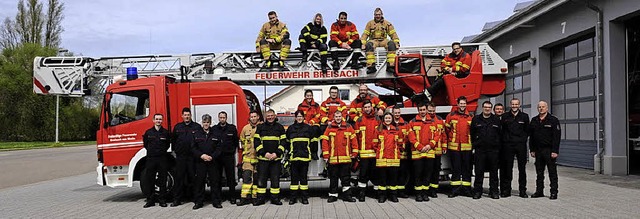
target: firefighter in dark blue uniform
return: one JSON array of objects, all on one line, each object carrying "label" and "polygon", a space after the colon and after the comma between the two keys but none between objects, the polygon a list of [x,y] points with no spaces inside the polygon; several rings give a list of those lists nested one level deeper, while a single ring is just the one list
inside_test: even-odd
[{"label": "firefighter in dark blue uniform", "polygon": [[195,133],[192,145],[192,152],[196,160],[195,162],[196,172],[196,179],[194,193],[194,200],[195,204],[192,208],[195,210],[203,207],[205,188],[205,180],[209,179],[209,183],[213,207],[218,208],[222,208],[221,201],[221,189],[218,169],[214,160],[219,159],[221,153],[217,136],[210,128],[211,122],[211,117],[208,113],[202,116],[202,129]]},{"label": "firefighter in dark blue uniform", "polygon": [[559,122],[557,118],[548,112],[548,104],[544,101],[540,101],[538,104],[538,115],[532,118],[530,124],[529,143],[531,151],[531,156],[535,158],[536,178],[536,191],[531,197],[533,198],[544,197],[544,175],[545,167],[548,169],[550,182],[550,199],[554,200],[557,199],[558,187],[558,180],[556,159],[557,159],[559,153],[559,149],[561,130]]},{"label": "firefighter in dark blue uniform", "polygon": [[[156,180],[156,173],[157,175],[157,184],[159,187],[159,191],[158,202],[161,207],[166,207],[167,205],[165,199],[167,191],[166,183],[168,167],[167,152],[170,146],[170,132],[162,126],[163,118],[163,114],[154,114],[154,126],[146,131],[143,136],[143,145],[147,152],[146,159],[146,169],[144,177],[147,188],[155,188]],[[154,196],[153,190],[146,193],[146,203],[143,208],[147,208],[155,205]]]},{"label": "firefighter in dark blue uniform", "polygon": [[192,121],[192,115],[189,108],[185,107],[182,111],[183,122],[178,123],[174,126],[172,138],[172,151],[176,154],[175,179],[175,183],[173,191],[173,202],[170,207],[180,206],[184,191],[193,191],[190,189],[185,188],[187,187],[192,187],[194,182],[195,172],[193,157],[191,150],[191,145],[194,137],[194,133],[202,129],[202,127],[197,123]]},{"label": "firefighter in dark blue uniform", "polygon": [[235,189],[236,185],[235,172],[235,157],[236,153],[239,148],[239,137],[237,129],[235,125],[227,123],[227,114],[225,111],[221,111],[218,115],[219,123],[211,128],[214,134],[218,135],[219,145],[221,151],[221,155],[218,159],[214,160],[217,164],[219,174],[221,174],[224,168],[226,180],[226,184],[229,189],[229,197],[228,197],[230,204],[236,204],[236,193]]},{"label": "firefighter in dark blue uniform", "polygon": [[490,174],[489,186],[490,184],[489,194],[492,199],[499,199],[498,188],[498,175],[499,151],[501,143],[501,122],[498,117],[492,114],[492,103],[486,100],[482,105],[482,113],[473,118],[470,129],[472,147],[475,149],[475,174],[473,199],[478,199],[482,197],[484,173],[486,169]]},{"label": "firefighter in dark blue uniform", "polygon": [[520,110],[520,100],[515,98],[510,101],[511,110],[502,116],[503,134],[503,146],[501,149],[500,186],[501,194],[502,197],[508,197],[511,195],[513,174],[514,156],[517,158],[519,178],[518,180],[519,188],[519,196],[523,198],[528,198],[526,186],[527,182],[526,177],[526,164],[528,159],[527,144],[529,125],[529,115]]}]

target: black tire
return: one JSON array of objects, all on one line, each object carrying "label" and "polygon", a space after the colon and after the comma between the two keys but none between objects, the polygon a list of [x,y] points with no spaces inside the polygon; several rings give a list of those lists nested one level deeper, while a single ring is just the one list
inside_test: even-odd
[{"label": "black tire", "polygon": [[[155,197],[159,195],[159,189],[158,185],[155,185],[154,188],[148,188],[145,177],[147,169],[143,169],[143,170],[141,174],[140,181],[140,187],[142,192],[145,197],[151,192],[153,192]],[[174,180],[174,176],[173,178],[174,172],[172,171],[168,171],[167,174],[167,181],[166,179],[167,187],[167,195],[172,195],[171,190],[172,192],[175,183]],[[156,182],[157,184],[157,179]]]}]

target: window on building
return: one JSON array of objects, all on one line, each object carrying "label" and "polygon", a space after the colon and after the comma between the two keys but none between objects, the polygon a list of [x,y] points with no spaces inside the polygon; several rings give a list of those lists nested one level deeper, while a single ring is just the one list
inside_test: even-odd
[{"label": "window on building", "polygon": [[346,89],[339,89],[339,96],[341,100],[346,101],[350,101],[350,90]]}]

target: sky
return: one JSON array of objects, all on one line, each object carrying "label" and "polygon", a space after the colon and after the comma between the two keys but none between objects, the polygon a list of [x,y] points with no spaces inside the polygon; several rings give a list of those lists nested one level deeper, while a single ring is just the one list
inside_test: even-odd
[{"label": "sky", "polygon": [[[268,21],[267,12],[273,10],[277,12],[280,20],[288,25],[292,39],[297,39],[300,29],[311,20],[315,13],[323,13],[326,28],[335,21],[340,11],[347,11],[349,20],[355,23],[360,33],[367,22],[373,18],[373,12],[376,7],[382,8],[385,19],[393,23],[401,41],[401,46],[440,45],[448,45],[454,41],[460,41],[463,37],[480,33],[484,23],[505,19],[512,15],[514,6],[523,0],[363,0],[340,1],[268,0],[255,1],[237,0],[233,1],[199,0],[180,1],[172,0],[66,0],[63,20],[62,47],[76,54],[93,57],[158,54],[183,54],[234,51],[253,51],[258,31],[262,24]],[[0,18],[16,16],[18,0],[0,0]],[[261,100],[265,96],[262,88],[251,88]],[[283,87],[268,87],[267,96],[275,93]]]}]

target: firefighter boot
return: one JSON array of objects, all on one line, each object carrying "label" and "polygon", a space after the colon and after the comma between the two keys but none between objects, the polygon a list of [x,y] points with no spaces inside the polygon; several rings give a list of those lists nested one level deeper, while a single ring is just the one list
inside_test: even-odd
[{"label": "firefighter boot", "polygon": [[295,191],[292,190],[291,193],[289,200],[289,205],[293,205],[293,204],[297,203],[297,193],[299,192]]},{"label": "firefighter boot", "polygon": [[247,198],[241,198],[240,202],[236,205],[238,206],[242,206],[247,205],[251,203],[251,199]]},{"label": "firefighter boot", "polygon": [[332,66],[334,71],[338,71],[340,68],[340,62],[336,59],[334,60],[333,61]]},{"label": "firefighter boot", "polygon": [[415,193],[415,201],[418,202],[422,202],[424,201],[422,193],[422,190],[416,190]]},{"label": "firefighter boot", "polygon": [[377,69],[376,70],[375,66],[371,65],[373,66],[368,66],[367,69],[367,74],[371,74],[376,73]]},{"label": "firefighter boot", "polygon": [[378,198],[378,203],[382,203],[386,202],[386,190],[378,190],[378,195],[377,200]]},{"label": "firefighter boot", "polygon": [[[321,70],[323,74],[323,75],[327,75],[328,67],[327,60],[327,56],[325,55],[321,55]],[[316,155],[317,157],[317,152]]]},{"label": "firefighter boot", "polygon": [[360,187],[358,190],[357,198],[359,202],[365,202],[365,197],[366,187]]},{"label": "firefighter boot", "polygon": [[344,191],[342,195],[343,195],[342,200],[345,202],[356,202],[356,199],[352,197],[352,194],[351,189],[347,189],[349,190]]},{"label": "firefighter boot", "polygon": [[451,192],[448,196],[449,198],[453,198],[459,195],[459,192],[460,186],[452,186],[452,188]]},{"label": "firefighter boot", "polygon": [[397,192],[396,190],[392,190],[389,192],[389,196],[388,200],[392,202],[396,203],[400,200],[398,200]]},{"label": "firefighter boot", "polygon": [[352,58],[351,68],[357,70],[361,68],[362,68],[362,66],[359,61],[360,55],[361,55],[360,52],[354,52]]},{"label": "firefighter boot", "polygon": [[308,199],[309,197],[308,191],[306,190],[302,190],[301,195],[301,203],[304,205],[308,205],[309,203]]},{"label": "firefighter boot", "polygon": [[420,192],[424,202],[426,202],[430,201],[430,199],[428,195],[429,191],[430,190],[423,190]]},{"label": "firefighter boot", "polygon": [[271,194],[271,204],[276,205],[282,205],[282,203],[278,195],[276,194]]},{"label": "firefighter boot", "polygon": [[253,206],[257,206],[264,205],[265,203],[265,199],[264,194],[258,194],[256,199],[255,200],[253,204]]},{"label": "firefighter boot", "polygon": [[398,195],[396,195],[400,198],[408,198],[408,196],[404,189],[399,189],[398,191]]},{"label": "firefighter boot", "polygon": [[437,192],[435,188],[431,188],[428,193],[428,196],[432,198],[437,198],[438,196],[437,197]]}]

